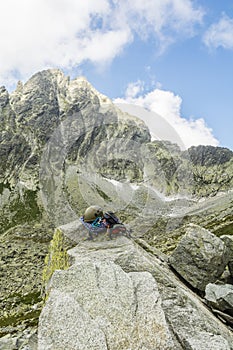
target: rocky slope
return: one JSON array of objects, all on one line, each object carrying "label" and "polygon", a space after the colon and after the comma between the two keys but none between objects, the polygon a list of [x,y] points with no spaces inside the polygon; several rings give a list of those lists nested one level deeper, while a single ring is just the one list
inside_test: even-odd
[{"label": "rocky slope", "polygon": [[94,203],[101,205],[104,209],[111,209],[133,228],[135,237],[142,237],[146,242],[169,255],[176,247],[179,240],[185,233],[186,225],[190,222],[203,226],[218,236],[232,234],[233,222],[233,152],[225,148],[206,146],[193,147],[186,151],[181,151],[178,146],[166,141],[151,141],[149,130],[141,120],[119,110],[107,97],[100,94],[82,77],[71,80],[58,70],[47,70],[36,74],[25,84],[19,83],[16,90],[10,94],[4,87],[0,88],[0,239],[1,260],[0,281],[4,287],[0,293],[0,332],[2,336],[27,329],[37,323],[41,307],[41,274],[44,259],[55,227],[65,225],[76,228],[69,231],[66,246],[70,247],[80,241],[77,234],[77,220],[87,206]]},{"label": "rocky slope", "polygon": [[161,350],[176,349],[203,350],[210,349],[223,350],[232,349],[233,339],[233,334],[223,323],[219,321],[194,293],[176,277],[159,253],[157,256],[147,252],[132,241],[124,237],[111,241],[98,241],[90,243],[82,243],[68,252],[74,264],[66,271],[56,271],[51,281],[49,298],[40,317],[38,350],[53,349],[107,349],[111,350],[132,349],[156,349]]}]

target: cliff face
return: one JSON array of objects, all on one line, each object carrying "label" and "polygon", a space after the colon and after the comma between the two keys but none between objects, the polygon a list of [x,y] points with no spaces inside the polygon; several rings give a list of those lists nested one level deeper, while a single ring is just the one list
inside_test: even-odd
[{"label": "cliff face", "polygon": [[[233,184],[233,152],[225,148],[205,146],[193,147],[186,151],[181,151],[177,146],[166,141],[151,141],[149,130],[141,120],[121,111],[107,98],[94,89],[85,78],[71,80],[58,70],[47,70],[36,74],[25,84],[19,83],[15,91],[10,95],[4,87],[0,88],[0,235],[2,256],[1,264],[3,273],[0,277],[6,288],[0,292],[2,311],[0,318],[1,334],[3,335],[36,323],[41,306],[40,292],[40,276],[45,255],[55,227],[77,221],[85,208],[93,203],[114,211],[133,228],[135,236],[141,236],[148,242],[167,253],[175,248],[178,240],[184,233],[184,228],[187,223],[194,222],[211,230],[219,235],[232,233],[233,218],[232,214],[233,204],[232,192]],[[71,234],[72,242],[67,242],[68,246],[77,242],[75,234]],[[16,274],[11,274],[15,267],[19,267]],[[30,266],[31,273],[27,274],[26,266]]]}]

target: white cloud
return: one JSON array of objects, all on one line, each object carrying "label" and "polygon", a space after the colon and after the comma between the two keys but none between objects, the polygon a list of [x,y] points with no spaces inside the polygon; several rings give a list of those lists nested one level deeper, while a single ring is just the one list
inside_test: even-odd
[{"label": "white cloud", "polygon": [[111,62],[115,57],[121,53],[125,46],[133,41],[136,33],[143,39],[153,36],[155,42],[163,49],[179,34],[183,33],[187,36],[192,35],[194,26],[201,21],[203,14],[201,9],[195,8],[191,0],[97,0],[32,0],[8,0],[0,2],[0,84],[10,85],[20,78],[24,80],[36,71],[50,67],[58,67],[70,70],[88,60],[99,65]]},{"label": "white cloud", "polygon": [[[135,97],[135,96],[127,94],[124,98],[116,98],[114,101],[119,107],[130,112],[129,105],[135,105],[140,106],[148,110],[156,113],[153,118],[153,114],[147,115],[144,113],[140,116],[147,124],[151,132],[153,138],[158,139],[169,139],[170,141],[178,143],[182,147],[187,148],[193,145],[210,145],[217,146],[219,143],[217,139],[213,136],[212,131],[205,123],[204,119],[188,120],[181,116],[181,108],[182,100],[180,96],[176,95],[172,92],[159,89],[154,89],[154,90],[146,94]],[[133,91],[133,83],[129,83],[130,91]],[[136,90],[138,85],[136,81]],[[127,107],[123,106],[127,103]],[[131,110],[133,112],[133,106]]]},{"label": "white cloud", "polygon": [[129,18],[131,18],[133,23],[132,24],[139,34],[143,36],[147,36],[149,32],[157,33],[158,36],[164,36],[163,30],[173,29],[171,30],[174,31],[179,31],[182,27],[182,31],[193,32],[193,25],[202,21],[203,13],[202,9],[200,8],[195,9],[193,6],[193,2],[189,0],[147,0],[143,1],[139,0],[135,0],[132,4],[132,0],[125,0],[124,4],[127,9],[127,13],[129,13]]},{"label": "white cloud", "polygon": [[233,49],[233,19],[225,15],[224,14],[217,24],[216,23],[212,24],[204,35],[203,40],[206,45],[211,48],[217,48],[221,46],[225,49]]},{"label": "white cloud", "polygon": [[140,80],[137,80],[139,81],[133,83],[129,83],[127,87],[126,92],[125,94],[127,99],[130,98],[134,98],[138,95],[143,92],[144,88],[144,82]]}]

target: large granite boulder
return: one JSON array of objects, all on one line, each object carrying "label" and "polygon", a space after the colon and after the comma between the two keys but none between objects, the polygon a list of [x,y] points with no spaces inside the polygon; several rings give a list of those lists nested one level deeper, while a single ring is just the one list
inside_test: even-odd
[{"label": "large granite boulder", "polygon": [[170,336],[164,313],[161,306],[161,300],[155,280],[149,272],[137,272],[125,273],[120,266],[112,262],[94,261],[76,263],[68,272],[57,271],[52,280],[50,297],[40,317],[39,342],[38,350],[55,349],[84,350],[97,349],[101,350],[122,349],[172,349],[173,343]]},{"label": "large granite boulder", "polygon": [[227,312],[233,316],[233,285],[230,284],[220,285],[210,283],[206,286],[205,295],[205,299],[207,300],[208,304],[217,309],[222,311]]},{"label": "large granite boulder", "polygon": [[182,238],[177,247],[171,255],[169,261],[172,267],[188,282],[195,288],[204,291],[207,284],[214,282],[221,276],[226,266],[230,259],[229,251],[227,249],[223,241],[207,230],[196,225],[190,224],[187,229],[186,233]]},{"label": "large granite boulder", "polygon": [[155,252],[156,256],[144,250],[137,244],[125,237],[119,237],[115,240],[103,241],[81,242],[69,252],[73,265],[67,271],[56,271],[52,279],[50,294],[39,320],[39,350],[54,349],[110,349],[129,349],[133,350],[150,349],[202,350],[215,349],[232,350],[233,336],[229,329],[211,313],[196,295],[176,277],[157,250]]}]

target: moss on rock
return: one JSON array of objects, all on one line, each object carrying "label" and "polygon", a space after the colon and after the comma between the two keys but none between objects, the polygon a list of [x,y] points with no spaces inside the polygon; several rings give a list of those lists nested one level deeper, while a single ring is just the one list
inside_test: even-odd
[{"label": "moss on rock", "polygon": [[55,270],[64,270],[68,268],[69,266],[68,259],[68,255],[65,246],[64,236],[62,231],[60,229],[56,229],[54,233],[53,238],[50,244],[48,253],[45,258],[44,267],[42,275],[42,281],[44,289],[46,290],[47,285],[53,274]]}]

